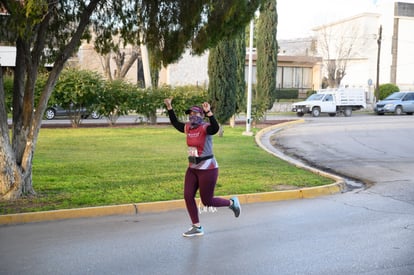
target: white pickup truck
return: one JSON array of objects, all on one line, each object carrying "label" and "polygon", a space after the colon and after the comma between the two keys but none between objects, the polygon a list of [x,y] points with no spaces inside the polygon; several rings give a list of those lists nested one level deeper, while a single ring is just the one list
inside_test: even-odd
[{"label": "white pickup truck", "polygon": [[301,117],[305,114],[310,113],[314,117],[318,117],[322,113],[328,113],[330,117],[342,113],[346,116],[351,116],[353,110],[358,110],[366,108],[366,97],[364,89],[339,88],[337,89],[331,89],[321,90],[310,96],[304,101],[292,104],[292,111],[296,112],[297,116]]}]

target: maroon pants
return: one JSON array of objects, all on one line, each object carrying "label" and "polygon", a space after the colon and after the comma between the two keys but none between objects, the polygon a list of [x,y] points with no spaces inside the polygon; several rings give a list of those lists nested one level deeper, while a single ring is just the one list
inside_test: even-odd
[{"label": "maroon pants", "polygon": [[230,206],[230,202],[229,200],[217,197],[214,197],[214,192],[218,176],[218,168],[205,170],[200,170],[196,169],[188,168],[185,175],[184,190],[184,197],[187,209],[188,212],[193,224],[199,223],[198,208],[195,200],[195,196],[198,189],[200,194],[201,201],[205,207],[206,206],[219,207]]}]

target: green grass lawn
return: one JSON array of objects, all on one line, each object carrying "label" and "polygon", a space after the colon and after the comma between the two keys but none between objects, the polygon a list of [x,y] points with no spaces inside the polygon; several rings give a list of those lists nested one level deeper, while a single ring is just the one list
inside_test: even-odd
[{"label": "green grass lawn", "polygon": [[[38,196],[11,202],[0,201],[0,214],[16,213],[95,206],[183,199],[183,178],[187,166],[185,136],[169,126],[141,126],[126,128],[95,128],[41,129],[33,163],[33,184]],[[225,125],[224,137],[214,136],[215,155],[220,167],[219,178],[215,195],[229,195],[272,191],[290,188],[317,186],[332,183],[332,180],[295,167],[265,152],[256,145],[254,138],[242,135],[244,127],[231,128]]]}]

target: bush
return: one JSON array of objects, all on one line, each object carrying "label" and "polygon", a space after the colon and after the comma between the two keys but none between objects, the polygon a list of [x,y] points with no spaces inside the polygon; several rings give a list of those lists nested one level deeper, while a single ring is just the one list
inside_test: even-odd
[{"label": "bush", "polygon": [[169,86],[163,86],[156,89],[137,89],[130,99],[130,109],[135,111],[135,112],[144,116],[147,120],[151,120],[156,114],[157,109],[163,109],[165,112],[164,105],[164,99],[169,97],[173,99],[172,104],[177,116],[183,118],[185,110],[192,105],[200,105],[207,100],[207,93],[206,89],[196,86],[179,86],[173,88]]},{"label": "bush", "polygon": [[275,94],[276,95],[270,95],[272,100],[273,99],[278,101],[281,99],[297,99],[299,94],[299,90],[297,89],[276,89]]},{"label": "bush", "polygon": [[156,88],[156,89],[151,88],[149,89],[137,89],[135,93],[131,95],[130,103],[131,110],[133,110],[138,114],[143,115],[146,119],[146,120],[152,122],[150,123],[155,123],[154,118],[156,115],[156,110],[164,105],[163,100],[165,98],[163,89]]},{"label": "bush", "polygon": [[399,92],[400,91],[399,87],[394,84],[390,83],[386,84],[383,84],[379,86],[379,98],[380,100],[384,99],[391,94],[395,92]]},{"label": "bush", "polygon": [[130,108],[130,103],[132,95],[136,92],[138,86],[119,80],[113,81],[105,81],[104,89],[100,90],[98,101],[95,106],[95,110],[101,115],[107,117],[109,122],[111,125],[115,124],[119,116],[128,114]]},{"label": "bush", "polygon": [[100,91],[104,88],[104,82],[101,76],[95,72],[85,70],[71,69],[71,68],[63,71],[59,78],[54,91],[54,100],[64,108],[74,110],[74,114],[69,116],[73,126],[76,127],[81,123],[81,109],[86,107],[88,111],[94,111],[92,107],[98,103]]},{"label": "bush", "polygon": [[13,78],[5,75],[3,80],[4,82],[5,95],[6,95],[5,99],[6,103],[7,112],[11,112],[12,108],[13,89]]},{"label": "bush", "polygon": [[[7,112],[11,112],[12,111],[13,93],[13,83],[14,79],[13,76],[8,75],[4,75],[4,86],[6,98],[5,96],[7,111]],[[46,83],[47,77],[44,73],[39,73],[36,83],[35,84],[34,103],[36,106],[38,102],[42,91]],[[53,103],[54,102],[53,93],[52,96],[49,101]]]},{"label": "bush", "polygon": [[196,105],[201,106],[202,102],[208,101],[207,89],[199,86],[180,86],[182,87],[169,88],[165,87],[164,93],[165,97],[172,97],[173,101],[172,103],[177,116],[181,117],[185,116],[184,112],[191,106]]},{"label": "bush", "polygon": [[[299,90],[297,89],[276,89],[271,91],[270,91],[268,99],[268,101],[266,109],[271,109],[275,101],[278,102],[282,99],[296,99],[298,98]],[[257,103],[256,101],[257,108],[263,108],[259,106],[265,104],[258,101]],[[262,116],[263,118],[265,113],[263,111],[262,114],[258,114],[258,118]],[[260,121],[261,119],[257,120]]]},{"label": "bush", "polygon": [[[65,108],[69,108],[76,111],[69,118],[73,126],[76,127],[81,123],[82,118],[77,110],[87,108],[89,112],[96,111],[101,115],[106,117],[111,125],[115,124],[119,116],[128,114],[131,110],[144,117],[152,123],[156,123],[156,116],[157,110],[164,110],[164,99],[172,96],[174,109],[178,117],[183,118],[185,110],[192,105],[201,105],[204,101],[208,101],[206,88],[198,86],[181,86],[175,87],[165,86],[154,89],[144,89],[140,88],[135,84],[131,84],[122,80],[112,81],[105,81],[100,75],[95,72],[71,68],[63,71],[49,100],[48,105],[59,105]],[[13,77],[6,76],[4,79],[4,84],[6,96],[6,105],[9,112],[12,106],[13,90]],[[40,73],[35,88],[35,106],[38,100],[47,79],[47,75]]]}]

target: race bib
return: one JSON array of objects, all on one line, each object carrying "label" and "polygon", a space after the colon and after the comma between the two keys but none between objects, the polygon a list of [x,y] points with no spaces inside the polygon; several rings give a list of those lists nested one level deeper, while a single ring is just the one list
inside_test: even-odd
[{"label": "race bib", "polygon": [[188,149],[188,156],[193,157],[199,157],[197,148],[195,147],[189,146]]}]

